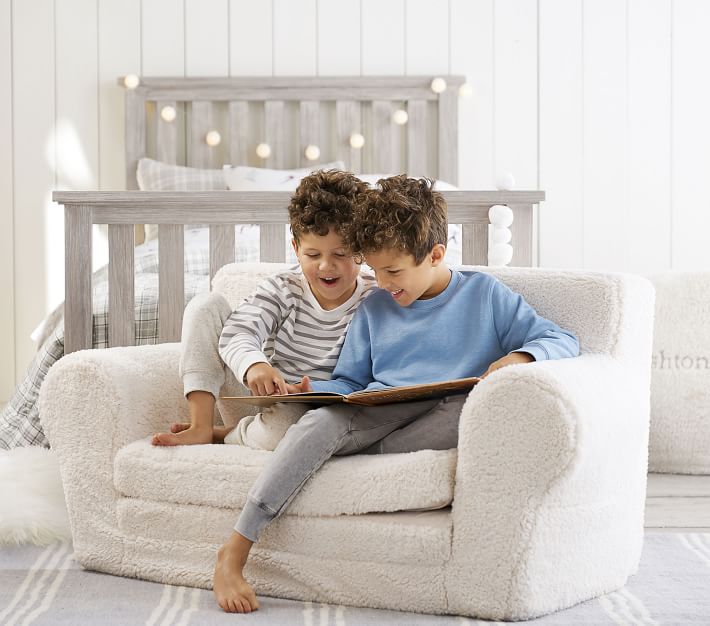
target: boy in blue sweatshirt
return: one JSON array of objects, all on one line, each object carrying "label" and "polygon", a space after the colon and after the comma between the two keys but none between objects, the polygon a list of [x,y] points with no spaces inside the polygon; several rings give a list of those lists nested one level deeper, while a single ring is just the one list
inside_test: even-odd
[{"label": "boy in blue sweatshirt", "polygon": [[[289,385],[289,391],[333,391],[345,394],[364,389],[419,384],[488,374],[506,365],[577,356],[580,348],[575,336],[537,314],[522,297],[486,273],[453,271],[445,263],[448,219],[445,201],[428,179],[414,179],[401,175],[379,181],[379,189],[368,190],[354,212],[353,222],[342,231],[346,246],[374,270],[379,287],[357,308],[331,380],[311,383],[305,376],[300,383]],[[259,607],[255,594],[241,574],[251,547],[266,526],[283,511],[317,469],[332,456],[360,453],[407,452],[422,449],[449,449],[457,446],[459,414],[467,395],[458,395],[445,398],[372,407],[343,404],[323,406],[309,411],[289,430],[252,488],[232,535],[219,552],[214,578],[214,590],[221,607],[229,611],[248,612]]]}]

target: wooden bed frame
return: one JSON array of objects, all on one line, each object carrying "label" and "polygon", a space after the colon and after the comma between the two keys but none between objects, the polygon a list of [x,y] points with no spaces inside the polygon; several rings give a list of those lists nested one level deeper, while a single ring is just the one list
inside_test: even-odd
[{"label": "wooden bed frame", "polygon": [[[220,167],[223,162],[279,168],[310,165],[303,154],[307,145],[318,145],[322,161],[341,159],[355,173],[394,173],[405,171],[414,176],[426,175],[456,184],[458,165],[458,89],[464,77],[444,76],[448,88],[437,94],[431,89],[432,77],[260,78],[142,78],[136,88],[126,90],[126,143],[127,191],[55,191],[52,199],[65,207],[65,353],[92,347],[91,241],[93,224],[109,224],[109,345],[134,345],[134,250],[137,224],[159,224],[159,341],[179,341],[184,307],[184,224],[209,224],[210,278],[223,265],[234,261],[235,224],[260,224],[260,260],[284,261],[288,192],[137,192],[136,164],[144,156],[195,167]],[[489,208],[499,203],[513,208],[513,265],[532,266],[532,206],[544,200],[544,191],[451,191],[443,193],[449,205],[449,223],[462,224],[462,259],[465,264],[487,265]],[[261,141],[271,145],[271,157],[256,161],[253,147]],[[204,139],[214,129],[229,140],[211,148]],[[349,138],[354,131],[366,136],[366,149],[351,148]],[[406,109],[409,119],[404,127],[392,123],[392,114],[397,109]],[[165,121],[159,113],[167,105],[177,111],[177,123]]]}]

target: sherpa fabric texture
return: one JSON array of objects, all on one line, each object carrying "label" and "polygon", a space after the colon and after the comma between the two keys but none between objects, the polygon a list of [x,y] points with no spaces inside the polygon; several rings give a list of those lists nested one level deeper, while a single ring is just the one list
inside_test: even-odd
[{"label": "sherpa fabric texture", "polygon": [[[423,513],[399,512],[335,516],[328,479],[339,472],[339,459],[330,460],[304,493],[300,506],[277,519],[254,549],[245,573],[261,595],[433,613],[461,614],[490,619],[526,620],[620,588],[637,569],[641,552],[647,457],[653,305],[653,287],[643,278],[621,275],[508,268],[497,270],[488,270],[524,296],[539,312],[579,335],[581,357],[507,367],[495,372],[472,391],[462,410],[451,508]],[[78,352],[64,358],[50,370],[40,398],[43,424],[59,460],[69,510],[76,555],[84,567],[172,584],[210,587],[217,548],[234,523],[241,503],[236,497],[223,507],[208,503],[206,493],[236,475],[232,469],[216,470],[217,461],[228,463],[228,449],[200,471],[199,462],[184,477],[185,502],[169,478],[171,467],[151,463],[154,488],[124,496],[116,487],[125,466],[135,479],[146,437],[170,421],[187,417],[179,374],[177,344]],[[434,454],[409,456],[437,472],[412,487],[409,475],[393,472],[379,494],[429,488],[433,481],[451,480],[444,463],[436,470]],[[356,492],[357,479],[388,459],[364,455],[345,459],[350,475],[340,479],[340,490]],[[216,275],[214,285],[252,289],[254,270],[229,266]],[[164,454],[166,459],[202,459],[208,446]],[[164,484],[167,492],[159,499],[155,492]],[[240,294],[228,293],[233,304]]]},{"label": "sherpa fabric texture", "polygon": [[652,363],[651,424],[649,446],[649,469],[654,472],[692,474],[710,474],[710,272],[668,272],[651,277],[656,289],[656,309]]}]

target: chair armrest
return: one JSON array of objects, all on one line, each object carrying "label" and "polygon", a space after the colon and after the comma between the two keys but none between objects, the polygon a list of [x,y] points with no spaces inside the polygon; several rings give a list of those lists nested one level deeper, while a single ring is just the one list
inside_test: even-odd
[{"label": "chair armrest", "polygon": [[113,485],[113,460],[117,450],[130,442],[149,435],[169,422],[187,418],[187,408],[178,371],[179,359],[179,343],[161,345],[81,351],[68,355],[57,362],[48,373],[40,392],[40,412],[42,424],[59,462],[75,543],[82,538],[80,530],[88,531],[99,523],[106,530],[116,525],[114,503],[116,495]]},{"label": "chair armrest", "polygon": [[[487,610],[479,616],[519,620],[515,606],[536,606],[544,613],[555,593],[549,589],[550,580],[566,576],[565,565],[600,558],[587,554],[594,550],[611,551],[607,568],[619,568],[622,585],[633,560],[640,556],[645,490],[649,417],[650,364],[642,360],[636,370],[607,355],[585,355],[576,358],[507,367],[495,372],[471,393],[462,412],[459,434],[459,449],[453,511],[454,535],[452,572],[476,582],[475,588],[450,595],[452,605],[472,603]],[[501,600],[500,588],[510,592]],[[548,589],[539,587],[539,581],[546,581]],[[618,519],[614,527],[606,519]]]}]

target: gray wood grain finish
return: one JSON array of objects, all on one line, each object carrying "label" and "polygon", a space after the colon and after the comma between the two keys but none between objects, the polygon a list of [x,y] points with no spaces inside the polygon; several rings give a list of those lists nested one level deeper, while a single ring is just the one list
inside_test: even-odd
[{"label": "gray wood grain finish", "polygon": [[[173,164],[177,163],[177,142],[178,130],[177,103],[173,100],[169,101],[160,101],[156,103],[156,118],[157,122],[156,135],[156,147],[158,160]],[[166,121],[162,116],[162,110],[166,107],[172,107],[176,113],[176,118],[171,121]]]},{"label": "gray wood grain finish", "polygon": [[[271,156],[266,160],[268,167],[283,168],[287,148],[283,128],[285,111],[284,102],[279,100],[264,102],[265,138],[272,150]],[[282,226],[271,225],[261,223],[260,228],[260,258],[265,261],[274,262],[283,262],[285,258],[285,233]]]},{"label": "gray wood grain finish", "polygon": [[65,204],[65,327],[65,354],[92,347],[92,299],[91,284],[92,236],[92,212],[90,206]]},{"label": "gray wood grain finish", "polygon": [[191,106],[189,142],[188,149],[189,158],[188,162],[191,166],[199,168],[209,168],[213,166],[213,149],[207,144],[205,139],[208,132],[213,129],[213,106],[211,102],[199,101],[194,101]]},{"label": "gray wood grain finish", "polygon": [[159,260],[159,342],[173,342],[180,341],[184,304],[184,226],[180,224],[166,224],[160,228],[158,240]]},{"label": "gray wood grain finish", "polygon": [[486,218],[486,223],[462,224],[462,263],[469,265],[488,265],[488,231],[489,225]]},{"label": "gray wood grain finish", "polygon": [[135,336],[134,307],[135,296],[134,289],[134,229],[130,224],[120,225],[113,224],[108,226],[109,259],[109,317],[108,338],[110,347],[134,345]]},{"label": "gray wood grain finish", "polygon": [[339,100],[336,103],[336,159],[343,161],[346,169],[355,172],[362,172],[362,149],[353,148],[350,144],[350,138],[353,133],[362,133],[361,106],[359,102]]},{"label": "gray wood grain finish", "polygon": [[233,101],[229,103],[229,117],[230,139],[229,150],[230,164],[235,165],[246,165],[248,162],[248,133],[249,107],[247,101]]},{"label": "gray wood grain finish", "polygon": [[408,114],[407,131],[407,175],[417,177],[426,175],[428,171],[427,164],[428,156],[427,143],[428,126],[427,121],[427,102],[423,100],[415,100],[409,102],[407,110]]},{"label": "gray wood grain finish", "polygon": [[533,226],[533,209],[532,204],[513,204],[509,203],[508,206],[513,210],[514,220],[510,228],[512,235],[511,244],[513,248],[513,256],[510,265],[524,267],[532,266],[533,258],[532,242]]},{"label": "gray wood grain finish", "polygon": [[312,166],[320,160],[312,161],[305,156],[306,147],[310,145],[316,145],[323,153],[325,148],[320,146],[320,103],[317,101],[301,101],[299,109],[299,146],[300,164],[303,168]]},{"label": "gray wood grain finish", "polygon": [[439,95],[438,110],[438,140],[439,144],[438,155],[438,177],[443,180],[457,185],[458,178],[458,89],[449,84],[447,89]]},{"label": "gray wood grain finish", "polygon": [[[95,208],[94,223],[125,223],[125,214],[116,221],[111,220],[110,212],[115,209],[129,212],[134,216],[148,215],[156,219],[156,223],[170,223],[160,216],[168,209],[192,209],[193,219],[198,215],[201,223],[204,215],[219,215],[215,223],[250,223],[243,220],[242,211],[254,206],[256,213],[250,213],[249,219],[263,209],[279,207],[285,211],[291,196],[291,192],[228,191],[178,192],[111,191],[53,191],[52,201],[62,204],[80,204]],[[496,204],[513,205],[536,204],[545,200],[545,192],[533,190],[495,191],[461,191],[441,191],[448,204],[450,223],[463,223],[467,221],[467,207],[483,207],[487,209]],[[101,208],[108,208],[107,212],[101,212]]]},{"label": "gray wood grain finish", "polygon": [[209,230],[210,275],[210,285],[212,279],[218,270],[226,264],[234,262],[235,256],[235,229],[233,225],[210,225]]},{"label": "gray wood grain finish", "polygon": [[[142,77],[140,89],[144,90],[147,100],[163,100],[192,101],[196,99],[215,101],[243,100],[254,101],[283,100],[326,100],[335,101],[339,99],[365,101],[382,100],[405,101],[416,99],[435,101],[439,98],[430,88],[432,76],[387,76],[365,77],[354,76],[338,77],[270,77],[259,77],[219,78],[215,77],[185,78],[157,77]],[[463,76],[443,76],[450,90],[457,92],[459,87],[465,80]]]},{"label": "gray wood grain finish", "polygon": [[395,171],[394,165],[393,140],[392,104],[388,101],[376,100],[372,102],[372,130],[371,143],[368,150],[371,160],[370,170],[374,173],[390,174]]}]

